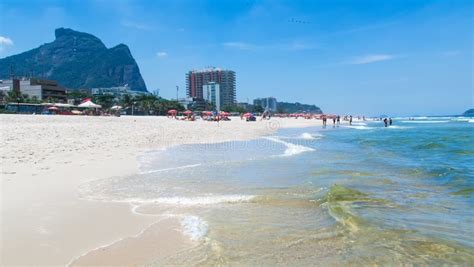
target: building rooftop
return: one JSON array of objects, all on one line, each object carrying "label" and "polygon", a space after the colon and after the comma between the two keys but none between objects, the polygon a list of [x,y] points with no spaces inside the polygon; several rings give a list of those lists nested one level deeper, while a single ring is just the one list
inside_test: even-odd
[{"label": "building rooftop", "polygon": [[208,67],[206,68],[197,70],[197,69],[191,71],[191,72],[196,73],[202,73],[216,71],[233,71],[231,70],[220,68],[212,67]]}]

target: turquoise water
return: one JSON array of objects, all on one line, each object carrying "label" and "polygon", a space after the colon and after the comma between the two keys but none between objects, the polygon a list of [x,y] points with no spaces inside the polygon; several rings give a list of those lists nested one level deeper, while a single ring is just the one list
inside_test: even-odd
[{"label": "turquoise water", "polygon": [[201,243],[196,248],[156,262],[160,264],[252,264],[275,265],[301,264],[305,265],[348,264],[472,264],[474,257],[474,199],[474,125],[470,119],[445,117],[441,118],[418,118],[415,122],[397,118],[392,127],[384,128],[381,122],[357,122],[351,127],[346,126],[321,128],[283,129],[273,136],[245,142],[235,142],[207,145],[185,145],[165,150],[143,154],[141,171],[138,175],[95,181],[81,187],[81,196],[94,200],[131,202],[136,213],[151,214],[169,214],[183,217],[182,226],[184,233]]}]

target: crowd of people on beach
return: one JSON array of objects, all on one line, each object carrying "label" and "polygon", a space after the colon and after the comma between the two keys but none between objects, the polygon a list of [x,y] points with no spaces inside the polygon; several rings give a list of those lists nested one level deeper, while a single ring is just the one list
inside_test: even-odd
[{"label": "crowd of people on beach", "polygon": [[[326,128],[328,120],[332,120],[333,129],[340,126],[341,120],[347,122],[351,127],[355,118],[359,121],[367,121],[366,116],[359,116],[345,115],[341,117],[340,115],[318,114],[272,114],[272,112],[268,111],[258,114],[248,112],[246,113],[233,113],[213,111],[207,111],[195,112],[188,110],[181,112],[174,110],[169,110],[167,117],[170,118],[186,121],[194,121],[198,118],[204,121],[213,121],[217,122],[224,121],[230,121],[232,116],[239,116],[241,120],[249,122],[257,121],[257,116],[260,116],[260,120],[269,120],[273,117],[282,118],[292,118],[317,119],[322,120],[323,128]],[[372,118],[372,120],[383,121],[385,127],[390,127],[393,123],[392,118],[388,117]]]}]

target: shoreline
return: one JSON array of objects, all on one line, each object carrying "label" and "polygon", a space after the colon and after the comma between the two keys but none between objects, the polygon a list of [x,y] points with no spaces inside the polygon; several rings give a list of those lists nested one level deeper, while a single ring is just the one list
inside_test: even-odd
[{"label": "shoreline", "polygon": [[[321,121],[311,120],[274,118],[269,121],[245,122],[236,117],[229,122],[190,122],[170,120],[165,117],[90,117],[15,115],[0,115],[3,147],[2,167],[2,264],[67,264],[84,255],[105,246],[113,245],[153,226],[155,218],[134,214],[128,203],[111,203],[81,200],[77,196],[77,187],[84,182],[112,177],[139,173],[138,156],[151,150],[162,149],[184,144],[200,144],[250,140],[271,134],[281,128],[299,128],[321,126]],[[28,259],[22,256],[27,249],[33,251]],[[123,139],[123,134],[127,135],[132,141]],[[108,136],[98,135],[104,130]]]}]

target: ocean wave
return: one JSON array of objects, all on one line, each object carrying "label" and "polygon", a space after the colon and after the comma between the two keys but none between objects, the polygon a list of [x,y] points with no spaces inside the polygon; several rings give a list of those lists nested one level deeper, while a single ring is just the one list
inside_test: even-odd
[{"label": "ocean wave", "polygon": [[414,127],[405,126],[393,125],[388,127],[386,128],[388,129],[410,129]]},{"label": "ocean wave", "polygon": [[355,126],[367,126],[367,123],[359,122],[353,122],[352,125]]},{"label": "ocean wave", "polygon": [[140,174],[147,174],[160,172],[164,172],[169,171],[182,169],[193,168],[201,166],[203,164],[197,163],[199,164],[193,164],[181,166],[168,168],[152,170],[140,172]]},{"label": "ocean wave", "polygon": [[373,127],[361,125],[355,125],[353,126],[345,126],[343,127],[348,128],[360,130],[370,130],[375,128]]},{"label": "ocean wave", "polygon": [[305,132],[306,133],[302,133],[299,137],[301,139],[310,140],[314,140],[322,136],[319,134],[313,134]]},{"label": "ocean wave", "polygon": [[436,120],[422,121],[418,121],[414,120],[416,121],[401,121],[404,123],[421,123],[419,124],[426,123],[446,123],[450,121],[445,120]]},{"label": "ocean wave", "polygon": [[189,215],[184,217],[181,221],[181,225],[183,229],[183,233],[188,236],[191,240],[195,241],[199,241],[200,240],[207,234],[208,230],[208,224],[198,216]]},{"label": "ocean wave", "polygon": [[474,119],[470,119],[469,118],[468,123],[474,123]]},{"label": "ocean wave", "polygon": [[140,198],[126,198],[120,199],[106,198],[98,197],[90,199],[95,200],[105,201],[126,203],[139,204],[141,205],[146,204],[156,204],[175,205],[186,206],[205,205],[209,205],[225,203],[236,203],[247,202],[254,198],[254,195],[208,195],[210,196],[186,197],[163,197],[146,199]]},{"label": "ocean wave", "polygon": [[293,144],[288,142],[286,142],[278,138],[274,137],[266,137],[266,139],[274,142],[282,144],[286,146],[286,149],[282,155],[279,156],[291,156],[299,154],[306,152],[315,151],[313,148],[308,147],[300,145]]}]

